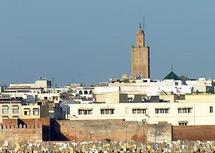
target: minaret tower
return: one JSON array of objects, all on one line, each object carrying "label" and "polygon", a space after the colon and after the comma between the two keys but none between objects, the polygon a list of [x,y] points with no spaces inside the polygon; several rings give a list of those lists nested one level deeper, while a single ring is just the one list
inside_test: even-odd
[{"label": "minaret tower", "polygon": [[133,79],[144,78],[150,78],[150,49],[149,47],[145,45],[145,36],[143,26],[142,28],[140,24],[140,26],[137,32],[136,33],[136,43],[134,47],[132,47],[131,52],[131,74]]}]

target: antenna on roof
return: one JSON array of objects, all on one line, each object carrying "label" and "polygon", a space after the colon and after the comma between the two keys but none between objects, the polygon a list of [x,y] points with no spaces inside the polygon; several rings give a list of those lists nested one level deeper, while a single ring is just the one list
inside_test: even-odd
[{"label": "antenna on roof", "polygon": [[142,23],[144,30],[145,28],[145,16],[143,16],[143,21],[142,22],[144,23]]},{"label": "antenna on roof", "polygon": [[139,23],[139,27],[141,30],[142,26],[141,23]]},{"label": "antenna on roof", "polygon": [[171,71],[173,71],[173,65],[171,65]]}]

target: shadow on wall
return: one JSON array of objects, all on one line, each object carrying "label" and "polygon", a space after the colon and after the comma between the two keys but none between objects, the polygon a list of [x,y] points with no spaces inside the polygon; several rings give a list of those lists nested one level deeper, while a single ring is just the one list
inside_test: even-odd
[{"label": "shadow on wall", "polygon": [[65,135],[61,133],[60,128],[61,130],[61,125],[55,120],[51,120],[51,135],[52,139],[50,140],[61,141],[69,141],[69,140]]},{"label": "shadow on wall", "polygon": [[49,119],[50,118],[44,118],[42,119],[18,119],[17,121],[18,125],[25,125],[27,127],[32,124],[35,126],[42,125],[42,139],[43,141],[54,140],[52,136],[52,129],[53,125],[52,127],[51,122]]}]

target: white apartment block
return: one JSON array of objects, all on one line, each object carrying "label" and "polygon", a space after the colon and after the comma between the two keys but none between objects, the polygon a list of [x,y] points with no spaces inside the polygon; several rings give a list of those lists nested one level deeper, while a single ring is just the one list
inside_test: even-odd
[{"label": "white apartment block", "polygon": [[156,124],[160,122],[165,122],[169,123],[173,125],[215,125],[215,102],[209,103],[203,101],[197,103],[193,102],[187,103],[130,103],[108,104],[69,104],[69,110],[68,119],[73,120],[88,120],[119,119],[123,119],[129,121],[137,121],[141,122],[143,121],[150,124]]}]

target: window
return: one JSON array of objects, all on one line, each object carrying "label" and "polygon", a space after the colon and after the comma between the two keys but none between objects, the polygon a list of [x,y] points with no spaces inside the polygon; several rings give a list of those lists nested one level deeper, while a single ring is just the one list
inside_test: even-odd
[{"label": "window", "polygon": [[213,113],[213,106],[210,106],[209,108],[209,112],[212,113]]},{"label": "window", "polygon": [[133,101],[133,97],[128,97],[128,102],[132,102]]},{"label": "window", "polygon": [[19,109],[15,108],[13,108],[12,111],[13,114],[19,114]]},{"label": "window", "polygon": [[9,117],[7,116],[2,116],[2,119],[9,119]]},{"label": "window", "polygon": [[12,113],[15,114],[19,114],[19,106],[17,105],[13,105],[12,108]]},{"label": "window", "polygon": [[33,108],[33,115],[39,115],[39,108]]},{"label": "window", "polygon": [[187,126],[188,125],[188,121],[180,121],[178,122],[179,126]]},{"label": "window", "polygon": [[24,115],[30,115],[30,109],[28,108],[24,108]]},{"label": "window", "polygon": [[165,114],[169,113],[169,108],[156,108],[155,110],[155,114]]},{"label": "window", "polygon": [[78,114],[81,115],[91,115],[92,113],[92,109],[78,109]]},{"label": "window", "polygon": [[85,89],[84,94],[88,94],[88,90],[87,92]]},{"label": "window", "polygon": [[101,114],[103,115],[107,115],[114,114],[114,109],[101,109]]},{"label": "window", "polygon": [[146,114],[146,109],[138,108],[136,109],[132,109],[132,114]]},{"label": "window", "polygon": [[9,110],[9,107],[7,105],[3,105],[2,108],[2,114],[8,114]]},{"label": "window", "polygon": [[79,91],[79,94],[82,95],[83,94],[82,91]]},{"label": "window", "polygon": [[192,112],[192,108],[178,108],[178,113],[191,113]]}]

